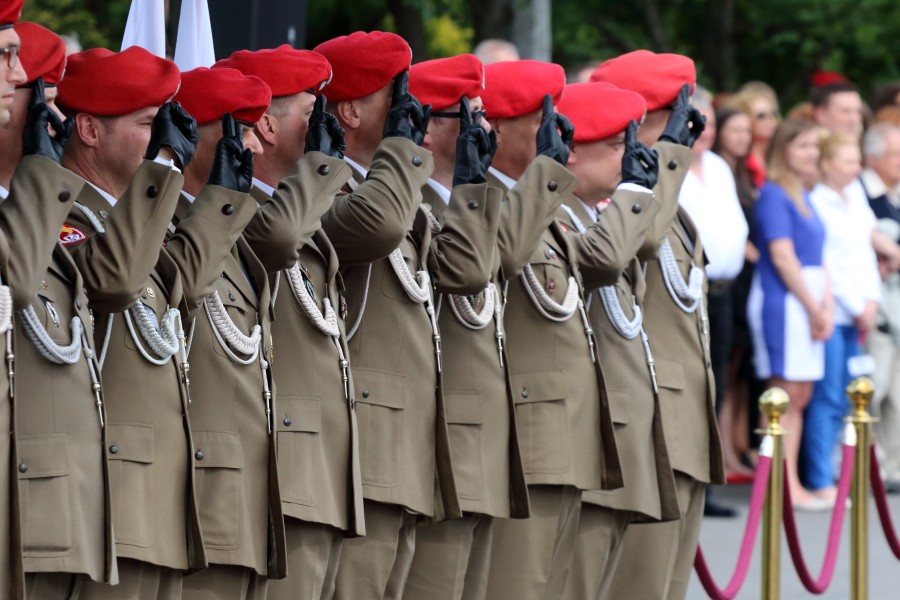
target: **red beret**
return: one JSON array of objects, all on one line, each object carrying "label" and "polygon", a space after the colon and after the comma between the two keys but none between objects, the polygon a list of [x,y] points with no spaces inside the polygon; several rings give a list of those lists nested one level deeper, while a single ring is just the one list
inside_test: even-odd
[{"label": "red beret", "polygon": [[230,113],[236,120],[254,125],[268,108],[271,101],[271,91],[264,81],[256,77],[245,75],[236,69],[200,67],[182,74],[182,85],[175,98],[197,121],[198,125],[203,125],[219,119],[226,113]]},{"label": "red beret", "polygon": [[409,92],[423,104],[431,104],[434,110],[440,111],[459,102],[461,97],[474,98],[482,95],[485,87],[484,67],[479,59],[471,54],[464,54],[453,57],[426,61],[414,65],[410,68],[409,81]]},{"label": "red beret", "polygon": [[12,25],[13,25],[19,20],[24,2],[24,0],[6,0],[0,7],[0,28],[7,28]]},{"label": "red beret", "polygon": [[637,92],[645,98],[648,111],[655,111],[666,107],[673,103],[683,85],[689,83],[693,92],[696,79],[696,72],[693,60],[685,56],[676,54],[659,54],[646,50],[637,50],[603,62],[593,73],[590,80],[594,82],[608,82],[620,88]]},{"label": "red beret", "polygon": [[363,98],[385,87],[399,74],[406,71],[410,68],[412,53],[408,43],[396,34],[378,31],[368,32],[357,32],[321,43],[313,50],[324,56],[333,67],[333,77],[330,83],[322,90],[329,100],[335,102]]},{"label": "red beret", "polygon": [[216,62],[213,68],[225,67],[236,69],[245,75],[255,76],[261,79],[269,86],[273,97],[288,96],[303,92],[318,93],[331,78],[332,72],[330,64],[321,54],[312,51],[295,49],[286,43],[277,48],[254,51],[240,50],[233,53],[230,57]]},{"label": "red beret", "polygon": [[48,29],[35,23],[25,22],[16,23],[15,29],[21,40],[22,51],[20,56],[22,65],[28,75],[28,83],[31,83],[42,76],[46,84],[55,85],[59,83],[63,76],[65,70],[67,53],[65,44],[60,37]]},{"label": "red beret", "polygon": [[160,106],[173,97],[178,90],[181,74],[174,62],[155,56],[137,45],[117,53],[101,47],[70,55],[65,76],[58,86],[58,103],[75,111],[100,116],[122,116],[144,108]]},{"label": "red beret", "polygon": [[544,97],[548,94],[552,96],[554,104],[558,103],[562,97],[565,86],[565,73],[562,67],[557,64],[533,60],[520,60],[493,63],[485,66],[485,90],[482,96],[485,109],[490,119],[519,117],[541,109]]},{"label": "red beret", "polygon": [[574,83],[566,86],[564,95],[557,107],[558,111],[569,119],[575,127],[574,141],[577,143],[598,141],[612,137],[624,131],[632,119],[639,122],[646,111],[646,103],[643,97],[638,93],[618,88],[612,84],[600,83]]},{"label": "red beret", "polygon": [[842,74],[837,72],[820,70],[813,73],[810,77],[810,82],[813,87],[824,87],[830,85],[837,84],[850,83],[848,79]]}]

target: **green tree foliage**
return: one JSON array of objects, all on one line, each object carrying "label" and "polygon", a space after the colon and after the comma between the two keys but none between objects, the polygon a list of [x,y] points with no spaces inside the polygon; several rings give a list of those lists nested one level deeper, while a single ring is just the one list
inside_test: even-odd
[{"label": "green tree foliage", "polygon": [[27,0],[24,5],[23,20],[36,22],[60,34],[72,35],[76,34],[84,48],[103,47],[119,49],[131,0]]}]

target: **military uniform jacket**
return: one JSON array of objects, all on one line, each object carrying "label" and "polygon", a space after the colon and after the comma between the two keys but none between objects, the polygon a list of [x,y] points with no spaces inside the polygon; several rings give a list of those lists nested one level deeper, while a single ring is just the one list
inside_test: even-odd
[{"label": "military uniform jacket", "polygon": [[[625,487],[616,490],[584,492],[583,500],[592,504],[634,512],[636,519],[675,519],[679,516],[672,472],[666,449],[658,398],[655,392],[644,344],[640,332],[630,340],[615,328],[600,296],[600,290],[592,290],[589,297],[588,314],[597,339],[598,355],[604,379],[601,392],[608,397]],[[645,286],[640,263],[632,257],[611,287],[615,295],[610,311],[620,309],[623,317],[630,321],[635,318],[635,307],[641,308]],[[565,201],[569,211],[561,211],[560,219],[575,238],[582,227],[592,227],[592,221],[579,200],[573,197]],[[622,213],[631,213],[630,207],[618,191],[609,206],[600,213],[598,221],[621,218]],[[647,219],[637,219],[631,228],[626,249],[636,253],[649,224]],[[642,202],[642,206],[650,219],[658,211]],[[575,223],[572,213],[581,223]]]},{"label": "military uniform jacket", "polygon": [[[160,237],[157,265],[145,280],[139,297],[126,311],[115,313],[96,311],[96,347],[100,349],[109,418],[107,454],[110,465],[114,523],[118,555],[174,569],[195,570],[206,566],[195,494],[192,445],[188,418],[189,378],[181,346],[169,360],[160,360],[141,328],[134,311],[151,312],[157,329],[169,309],[178,308],[185,319],[191,318],[220,275],[223,258],[254,211],[254,205],[245,195],[209,185],[201,194],[192,211],[163,245]],[[78,198],[83,207],[73,214],[74,226],[94,238],[93,226],[98,222],[107,232],[119,228],[122,209],[110,208],[106,200],[92,190]],[[82,249],[71,247],[76,256],[87,259]],[[226,206],[241,207],[238,211],[223,210]],[[178,187],[170,191],[178,197]],[[98,260],[96,251],[90,259]]]},{"label": "military uniform jacket", "polygon": [[[502,320],[503,278],[517,276],[527,261],[542,231],[550,224],[555,206],[549,208],[540,202],[509,202],[501,189],[490,187],[490,193],[502,197],[497,250],[492,276],[494,311],[484,312],[491,307],[485,292],[469,296],[443,295],[440,300],[440,324],[444,362],[442,379],[455,481],[462,511],[504,518],[525,518],[530,514],[527,488],[518,441],[515,409],[509,384],[505,331]],[[439,221],[443,222],[448,206],[430,186],[424,186],[423,198]],[[464,318],[456,303],[467,303],[488,322],[480,328]],[[455,187],[451,202],[465,202],[466,198],[459,195]]]},{"label": "military uniform jacket", "polygon": [[[702,305],[694,313],[686,313],[675,304],[668,292],[659,261],[651,261],[647,266],[647,288],[645,296],[645,327],[652,341],[660,394],[661,411],[668,450],[672,468],[703,482],[724,483],[724,471],[720,438],[715,414],[714,383],[709,352],[709,335],[704,292]],[[686,279],[692,265],[703,269],[705,260],[699,234],[686,212],[679,208],[676,219],[670,223],[667,236],[680,272]]]},{"label": "military uniform jacket", "polygon": [[[274,289],[273,339],[278,356],[271,366],[278,385],[278,411],[275,417],[278,442],[279,480],[284,516],[309,522],[327,524],[353,535],[365,534],[358,449],[358,432],[354,402],[355,394],[349,368],[349,350],[346,345],[344,321],[346,303],[337,255],[323,230],[319,229],[305,244],[306,234],[297,236],[291,246],[293,263],[271,277]],[[299,182],[310,192],[321,193],[327,207],[340,187],[350,177],[351,169],[342,161],[311,152],[300,161]],[[333,313],[338,335],[332,336],[317,325],[315,319],[324,319],[326,299]],[[251,193],[264,210],[273,200],[257,187]],[[259,255],[280,256],[285,252],[260,248]],[[263,245],[261,240],[252,240],[254,249]],[[271,263],[277,268],[283,259]],[[301,304],[301,298],[313,306]],[[306,219],[318,224],[319,219]]]},{"label": "military uniform jacket", "polygon": [[[524,274],[509,282],[504,317],[509,342],[508,346],[510,383],[516,407],[519,442],[528,484],[571,485],[583,490],[621,486],[621,476],[608,404],[600,393],[602,383],[594,355],[596,351],[593,334],[588,331],[584,313],[571,303],[573,299],[583,306],[579,267],[564,231],[555,220],[542,234],[528,261]],[[541,202],[557,208],[562,197],[571,193],[577,183],[571,173],[553,161],[537,159],[513,188],[517,193],[509,202]],[[535,300],[539,296],[558,305],[568,304],[573,309],[566,317],[549,313]],[[497,186],[505,185],[491,175],[489,182]]]},{"label": "military uniform jacket", "polygon": [[[57,244],[59,228],[83,184],[83,180],[46,157],[29,156],[22,159],[13,177],[9,198],[0,204],[0,261],[4,282],[12,291],[13,308],[24,308],[33,302],[35,290],[46,274],[51,255]],[[17,470],[10,471],[10,464],[18,464],[14,433],[0,438],[0,518],[5,519],[0,529],[0,588],[4,597],[16,600],[24,596],[22,553]],[[14,396],[8,372],[11,366],[7,363],[0,381],[0,431],[14,432]],[[11,326],[5,337],[14,342],[7,348],[15,356],[14,331],[16,325],[14,315],[10,312],[6,326]]]},{"label": "military uniform jacket", "polygon": [[[356,189],[336,199],[334,208],[323,218],[323,225],[337,251],[348,291],[350,351],[356,389],[364,495],[366,499],[405,506],[408,510],[438,519],[461,514],[454,484],[445,411],[436,356],[435,330],[427,309],[433,297],[423,304],[412,300],[388,259],[383,258],[398,248],[404,266],[414,277],[417,272],[429,273],[436,290],[467,294],[481,292],[490,279],[495,233],[485,230],[485,213],[492,205],[482,196],[455,209],[461,214],[447,219],[456,225],[434,237],[424,211],[417,209],[421,203],[421,190],[433,170],[431,153],[402,138],[384,139],[364,182],[354,180],[349,187]],[[386,233],[372,234],[382,228],[394,235],[389,246]]]}]

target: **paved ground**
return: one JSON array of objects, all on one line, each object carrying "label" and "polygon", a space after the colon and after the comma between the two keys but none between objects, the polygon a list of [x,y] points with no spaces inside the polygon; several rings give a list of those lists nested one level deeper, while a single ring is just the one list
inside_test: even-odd
[{"label": "paved ground", "polygon": [[[751,489],[749,485],[733,485],[716,489],[717,499],[739,507],[742,515],[737,519],[705,519],[701,536],[701,545],[718,585],[724,587],[732,575],[745,524]],[[869,600],[892,600],[900,598],[900,562],[894,556],[885,540],[874,503],[870,501],[870,540],[869,545],[870,567]],[[804,589],[795,571],[782,534],[781,600],[797,600],[809,598],[820,598],[828,600],[845,600],[850,598],[849,512],[845,523],[835,575],[828,590],[820,596],[814,596]],[[806,561],[814,577],[818,576],[827,541],[830,513],[798,513],[797,520]],[[758,600],[760,596],[760,552],[761,534],[757,539],[755,552],[747,579],[736,600]],[[689,600],[705,600],[707,596],[695,573],[688,594]],[[891,511],[896,527],[900,528],[900,495],[889,495]]]}]

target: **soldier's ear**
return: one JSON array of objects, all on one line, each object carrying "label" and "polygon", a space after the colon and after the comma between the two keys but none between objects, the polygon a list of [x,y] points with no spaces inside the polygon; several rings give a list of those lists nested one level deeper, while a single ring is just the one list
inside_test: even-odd
[{"label": "soldier's ear", "polygon": [[107,127],[94,116],[84,113],[78,113],[75,117],[75,134],[84,146],[93,147],[98,144],[101,134],[100,128]]},{"label": "soldier's ear", "polygon": [[343,128],[352,130],[359,128],[362,120],[363,107],[363,103],[358,100],[339,101],[335,107],[335,115]]},{"label": "soldier's ear", "polygon": [[278,119],[266,112],[257,123],[254,131],[260,141],[271,145],[275,145],[277,140],[277,135]]}]

